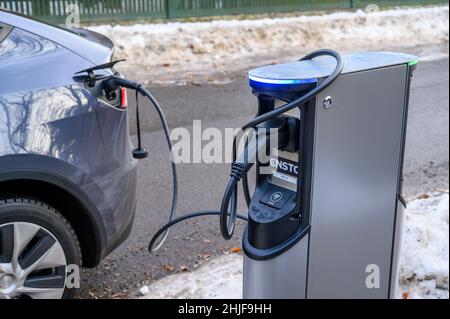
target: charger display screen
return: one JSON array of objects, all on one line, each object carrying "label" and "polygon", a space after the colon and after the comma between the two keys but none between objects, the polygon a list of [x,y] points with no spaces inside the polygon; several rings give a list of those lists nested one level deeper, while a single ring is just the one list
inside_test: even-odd
[{"label": "charger display screen", "polygon": [[269,179],[271,183],[289,189],[296,191],[297,183],[299,172],[299,166],[297,161],[283,157],[277,156],[279,157],[271,157],[269,163],[270,175],[271,175]]}]

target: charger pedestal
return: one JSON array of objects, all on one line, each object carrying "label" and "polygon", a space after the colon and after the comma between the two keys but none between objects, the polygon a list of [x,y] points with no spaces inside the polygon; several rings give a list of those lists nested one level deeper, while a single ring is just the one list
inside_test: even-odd
[{"label": "charger pedestal", "polygon": [[[404,205],[402,198],[402,175],[410,81],[417,60],[414,56],[392,53],[371,52],[343,55],[344,71],[334,82],[314,99],[282,117],[298,119],[298,147],[295,151],[283,149],[267,163],[257,163],[256,189],[249,208],[249,222],[243,238],[244,257],[244,298],[394,298],[398,279],[397,275],[399,248]],[[330,58],[324,57],[306,61],[262,67],[249,72],[250,85],[259,101],[259,115],[269,111],[277,105],[277,100],[291,101],[301,96],[317,85],[333,71],[336,62]]]}]

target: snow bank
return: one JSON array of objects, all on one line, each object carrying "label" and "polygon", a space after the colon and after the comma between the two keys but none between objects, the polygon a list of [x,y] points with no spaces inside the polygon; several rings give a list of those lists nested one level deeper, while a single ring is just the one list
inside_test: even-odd
[{"label": "snow bank", "polygon": [[449,298],[449,196],[446,194],[439,196],[415,200],[409,203],[406,216],[404,221],[403,236],[403,242],[400,269],[400,280],[402,291],[406,293],[405,297],[412,298]]},{"label": "snow bank", "polygon": [[[449,298],[449,193],[443,195],[438,193],[426,199],[417,199],[410,202],[406,211],[403,230],[400,270],[400,287],[403,293],[399,298]],[[166,277],[140,289],[141,295],[145,298],[151,299],[158,298],[178,298],[182,299],[205,298],[242,298],[242,254],[229,254],[214,259],[193,272],[176,274]]]},{"label": "snow bank", "polygon": [[130,26],[110,25],[94,26],[89,29],[105,34],[113,40],[116,46],[116,57],[129,59],[127,65],[145,78],[160,75],[170,74],[185,77],[195,73],[228,72],[255,64],[261,58],[285,56],[289,54],[298,57],[309,51],[324,47],[329,47],[342,51],[422,46],[424,45],[448,43],[449,33],[449,6],[402,9],[367,13],[360,10],[356,12],[344,12],[320,15],[251,20],[229,20],[191,23],[139,24]]},{"label": "snow bank", "polygon": [[143,286],[140,290],[141,295],[148,299],[242,299],[242,255],[238,254],[229,254],[213,259],[200,267],[194,272],[171,275],[153,283],[149,286]]}]

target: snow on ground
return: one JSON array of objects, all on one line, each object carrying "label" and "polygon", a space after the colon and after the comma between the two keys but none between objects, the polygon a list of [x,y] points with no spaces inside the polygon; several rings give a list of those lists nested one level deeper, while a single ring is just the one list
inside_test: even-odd
[{"label": "snow on ground", "polygon": [[328,47],[341,51],[380,50],[429,46],[437,46],[439,50],[448,55],[449,23],[449,6],[438,6],[437,7],[411,8],[366,13],[361,10],[354,12],[342,12],[319,15],[307,15],[295,17],[269,18],[250,20],[223,20],[190,23],[176,22],[161,24],[138,24],[129,26],[113,25],[92,26],[90,29],[104,34],[112,39],[116,46],[116,57],[128,59],[119,69],[126,74],[131,73],[139,80],[155,83],[173,80],[186,81],[200,75],[204,75],[206,79],[213,74],[225,75],[231,72],[248,68],[255,65],[271,63],[299,57],[308,52],[319,48]]},{"label": "snow on ground", "polygon": [[140,293],[146,298],[151,299],[242,299],[242,254],[228,254],[213,259],[192,272],[177,274],[165,277],[153,283],[149,286],[145,286],[140,289]]},{"label": "snow on ground", "polygon": [[[399,298],[449,298],[449,198],[448,191],[444,193],[437,193],[432,196],[419,196],[420,198],[409,202],[404,221],[400,267],[400,287],[403,294]],[[192,272],[176,274],[166,277],[141,288],[140,292],[143,297],[148,299],[161,298],[197,299],[208,298],[242,298],[242,254],[229,254],[213,259]]]},{"label": "snow on ground", "polygon": [[409,298],[449,298],[449,195],[445,194],[424,199],[418,199],[413,201],[408,204],[407,213],[404,221],[403,236],[403,242],[400,266],[400,280],[402,291],[406,292]]}]

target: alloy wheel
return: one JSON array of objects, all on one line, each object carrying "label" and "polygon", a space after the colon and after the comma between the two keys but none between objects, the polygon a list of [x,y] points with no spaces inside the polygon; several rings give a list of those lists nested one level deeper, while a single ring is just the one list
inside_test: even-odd
[{"label": "alloy wheel", "polygon": [[42,226],[33,223],[23,222],[14,222],[0,225],[0,299],[30,298],[35,299],[61,299],[64,293],[66,278],[67,260],[62,246],[53,234]]}]

